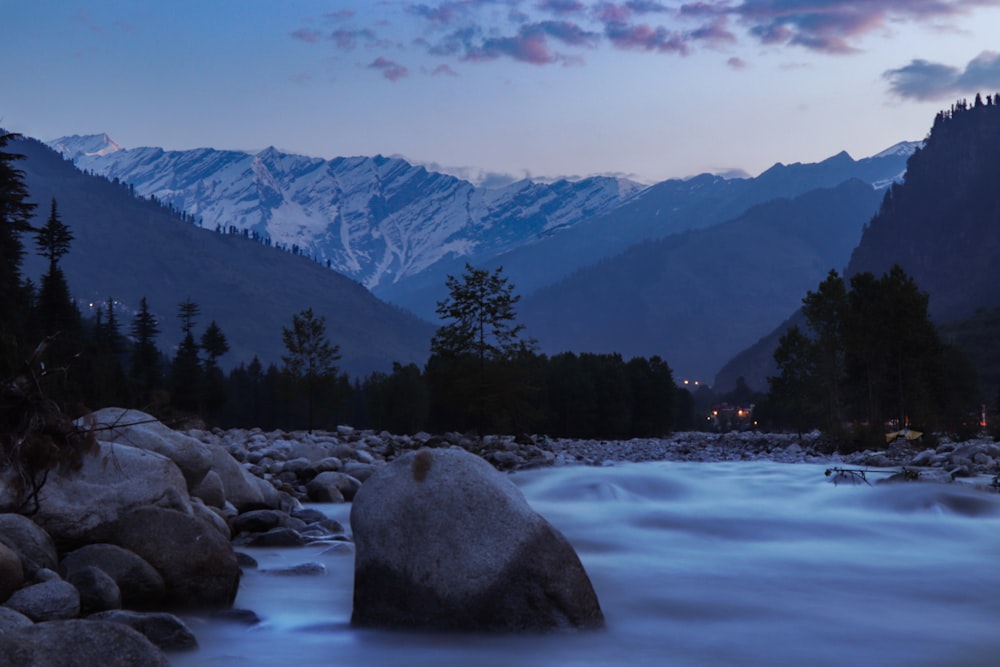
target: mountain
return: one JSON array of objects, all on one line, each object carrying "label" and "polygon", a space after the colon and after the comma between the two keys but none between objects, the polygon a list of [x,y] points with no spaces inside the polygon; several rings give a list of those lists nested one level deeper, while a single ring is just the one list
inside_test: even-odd
[{"label": "mountain", "polygon": [[158,148],[123,149],[105,135],[63,137],[48,143],[82,169],[130,184],[140,196],[149,196],[195,217],[205,228],[248,230],[274,244],[297,249],[371,289],[404,281],[451,257],[467,259],[495,255],[572,226],[586,218],[610,210],[642,188],[636,182],[598,176],[575,182],[563,180],[548,184],[525,180],[497,189],[478,188],[458,178],[428,171],[396,157],[341,157],[331,160],[294,155],[269,148],[256,154],[208,149],[168,151]]},{"label": "mountain", "polygon": [[[1000,187],[1000,95],[983,98],[978,95],[972,105],[962,102],[937,115],[924,145],[909,158],[905,178],[887,190],[877,213],[869,222],[843,274],[847,277],[866,271],[880,276],[898,263],[929,296],[929,313],[938,324],[971,317],[979,310],[1000,304]],[[728,363],[717,376],[714,384],[722,390],[733,385],[741,374],[753,388],[766,389],[766,375],[774,373],[771,357],[783,330],[781,326]]]},{"label": "mountain", "polygon": [[870,185],[854,178],[832,188],[814,190],[793,199],[781,198],[753,207],[729,222],[633,246],[626,252],[580,271],[558,283],[526,297],[519,306],[522,321],[547,353],[561,351],[618,352],[627,357],[659,355],[667,360],[677,376],[708,382],[724,361],[769,331],[800,303],[803,293],[817,284],[832,267],[844,265],[860,237],[863,226],[875,211],[882,195]]},{"label": "mountain", "polygon": [[[231,350],[221,361],[228,366],[247,361],[257,354],[263,363],[278,362],[283,351],[280,328],[291,325],[291,315],[309,307],[326,318],[328,338],[342,348],[341,368],[356,376],[391,368],[392,361],[424,363],[434,328],[393,306],[378,300],[360,284],[303,257],[269,247],[237,235],[220,234],[185,222],[163,205],[134,197],[126,186],[83,173],[39,141],[27,139],[11,144],[10,150],[27,156],[17,165],[25,171],[25,180],[43,222],[51,197],[57,198],[61,219],[75,235],[69,253],[60,262],[76,299],[85,305],[112,297],[120,304],[119,318],[125,328],[143,295],[159,321],[161,332],[158,343],[165,349],[177,344],[182,336],[176,315],[178,303],[190,298],[202,308],[196,334],[215,319],[228,338]],[[24,274],[36,282],[46,269],[45,260],[30,252],[25,257]],[[33,249],[35,244],[26,238],[26,248]]]},{"label": "mountain", "polygon": [[[736,218],[752,207],[779,198],[793,198],[819,188],[830,188],[855,178],[880,188],[900,177],[905,170],[906,158],[919,144],[906,141],[870,158],[855,160],[844,152],[815,164],[777,164],[755,178],[729,179],[709,174],[683,180],[673,179],[656,184],[636,194],[612,210],[585,220],[559,234],[520,246],[493,258],[483,258],[478,265],[491,270],[501,266],[521,293],[528,294],[559,281],[576,271],[619,254],[634,245],[690,230],[707,228]],[[379,296],[425,317],[432,317],[435,303],[445,297],[444,276],[461,272],[463,260],[455,259],[413,278],[375,289]]]}]

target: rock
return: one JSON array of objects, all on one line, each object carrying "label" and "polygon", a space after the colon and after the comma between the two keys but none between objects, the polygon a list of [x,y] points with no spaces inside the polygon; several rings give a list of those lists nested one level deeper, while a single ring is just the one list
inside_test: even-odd
[{"label": "rock", "polygon": [[231,543],[209,524],[192,516],[171,510],[149,507],[135,510],[119,521],[113,541],[118,545],[135,553],[152,565],[163,577],[166,590],[165,602],[181,608],[210,608],[231,606],[238,588],[240,571]]},{"label": "rock", "polygon": [[201,498],[192,498],[192,515],[211,525],[227,540],[231,539],[232,535],[228,524],[222,517],[202,502]]},{"label": "rock", "polygon": [[296,511],[291,514],[292,517],[303,521],[308,524],[322,521],[326,519],[326,515],[318,510],[310,508],[300,510]]},{"label": "rock", "polygon": [[121,444],[98,442],[98,454],[84,456],[81,469],[74,472],[52,471],[39,495],[40,508],[33,518],[50,536],[59,550],[65,551],[87,543],[105,542],[109,528],[125,514],[138,507],[155,506],[191,512],[186,483],[180,471],[172,461],[158,454]]},{"label": "rock", "polygon": [[33,625],[33,621],[21,613],[7,607],[0,606],[0,635],[15,630]]},{"label": "rock", "polygon": [[8,632],[0,635],[0,664],[12,667],[80,667],[96,665],[103,667],[169,667],[169,663],[161,651],[141,634],[124,625],[99,621],[74,619],[40,623]]},{"label": "rock", "polygon": [[89,415],[81,420],[86,424],[90,424],[107,429],[98,436],[100,440],[124,444],[139,449],[158,453],[172,460],[182,472],[189,488],[195,488],[211,468],[211,454],[208,446],[196,439],[169,428],[150,415],[134,409],[106,408]]},{"label": "rock", "polygon": [[261,533],[284,525],[288,519],[288,515],[278,510],[270,509],[264,510],[255,510],[243,513],[236,517],[233,522],[233,528],[234,532],[239,533],[245,532],[252,533]]},{"label": "rock", "polygon": [[155,645],[165,651],[191,650],[199,647],[196,638],[184,622],[176,616],[167,612],[150,613],[122,610],[110,610],[91,615],[88,619],[123,624],[139,632]]},{"label": "rock", "polygon": [[77,589],[70,583],[59,580],[54,580],[32,585],[18,590],[3,604],[8,607],[26,616],[36,622],[74,618],[80,614],[80,598]]},{"label": "rock", "polygon": [[225,490],[222,480],[218,473],[214,470],[210,470],[197,486],[191,490],[191,495],[200,499],[207,505],[220,508],[224,506],[226,501]]},{"label": "rock", "polygon": [[317,473],[328,472],[332,471],[337,472],[341,471],[343,464],[340,458],[331,456],[320,459],[311,466]]},{"label": "rock", "polygon": [[259,547],[290,547],[303,546],[306,542],[305,538],[298,532],[290,528],[275,528],[267,532],[255,534],[248,542],[248,546]]},{"label": "rock", "polygon": [[354,461],[350,461],[345,463],[342,471],[363,483],[377,470],[376,466],[371,464]]},{"label": "rock", "polygon": [[66,555],[59,566],[63,576],[69,580],[77,570],[93,566],[102,570],[114,580],[121,594],[122,606],[133,609],[148,609],[160,606],[165,596],[165,584],[163,578],[151,565],[136,554],[119,546],[110,544],[95,544],[82,547]]},{"label": "rock", "polygon": [[0,603],[4,602],[16,591],[23,585],[25,581],[24,570],[22,564],[22,560],[18,553],[3,543],[0,543]]},{"label": "rock", "polygon": [[30,519],[21,514],[0,514],[0,543],[5,544],[16,552],[20,556],[25,575],[30,578],[34,576],[36,571],[41,568],[56,569],[58,560],[57,552],[54,542],[47,532]]},{"label": "rock", "polygon": [[254,569],[258,568],[258,561],[246,553],[237,551],[236,554],[238,564],[241,569]]},{"label": "rock", "polygon": [[328,471],[319,474],[306,485],[306,490],[310,499],[315,502],[338,502],[351,501],[361,486],[361,482],[348,474],[340,472]]},{"label": "rock", "polygon": [[67,578],[67,582],[73,585],[78,591],[80,603],[80,613],[83,615],[121,608],[122,604],[120,590],[113,578],[103,570],[93,566],[86,566],[75,570]]},{"label": "rock", "polygon": [[557,530],[530,508],[519,489],[505,476],[477,456],[456,449],[422,450],[401,456],[367,480],[354,499],[351,516],[356,552],[352,624],[360,626],[433,628],[454,630],[533,631],[560,628],[602,628],[604,620],[594,589],[573,548]]}]

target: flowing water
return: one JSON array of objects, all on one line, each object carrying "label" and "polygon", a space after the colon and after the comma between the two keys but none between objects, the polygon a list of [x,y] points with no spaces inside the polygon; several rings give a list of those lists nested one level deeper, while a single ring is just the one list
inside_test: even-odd
[{"label": "flowing water", "polygon": [[[172,665],[290,665],[509,667],[535,665],[608,666],[612,665],[701,666],[755,665],[985,667],[1000,663],[1000,496],[951,485],[912,484],[862,486],[829,483],[822,466],[766,463],[678,463],[662,462],[601,467],[563,467],[522,472],[511,476],[535,509],[561,530],[575,547],[596,589],[608,623],[605,631],[528,636],[492,636],[358,630],[350,627],[353,552],[327,552],[328,547],[248,550],[265,570],[316,561],[327,568],[320,576],[286,576],[247,571],[235,606],[255,611],[264,621],[255,626],[186,617],[201,644],[199,651],[170,655]],[[348,506],[317,506],[347,525]]]}]

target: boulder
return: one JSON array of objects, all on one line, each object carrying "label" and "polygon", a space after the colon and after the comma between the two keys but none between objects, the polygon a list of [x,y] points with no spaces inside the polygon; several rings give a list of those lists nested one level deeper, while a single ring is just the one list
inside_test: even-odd
[{"label": "boulder", "polygon": [[125,625],[100,621],[74,619],[41,623],[0,634],[0,665],[15,667],[77,667],[95,665],[103,667],[169,667],[169,663],[161,651],[140,633]]},{"label": "boulder", "polygon": [[0,606],[0,636],[8,632],[33,625],[31,619],[16,611],[7,607]]},{"label": "boulder", "polygon": [[191,650],[198,647],[197,640],[185,623],[175,615],[164,612],[148,613],[124,610],[110,610],[91,615],[88,620],[97,620],[123,624],[141,633],[155,645],[165,651]]},{"label": "boulder", "polygon": [[341,472],[329,471],[320,473],[306,485],[306,490],[310,499],[315,502],[338,502],[351,501],[362,484],[358,479]]},{"label": "boulder", "polygon": [[162,576],[165,583],[167,604],[181,608],[207,608],[230,607],[235,597],[239,583],[240,571],[231,543],[210,524],[195,517],[177,511],[153,507],[135,509],[118,522],[112,542],[135,553],[154,567]]},{"label": "boulder", "polygon": [[65,580],[78,590],[80,605],[80,613],[84,615],[109,610],[119,609],[122,605],[120,589],[112,577],[103,570],[91,565],[74,570]]},{"label": "boulder", "polygon": [[226,500],[242,512],[257,509],[280,507],[281,501],[278,492],[266,481],[256,477],[244,468],[229,452],[226,447],[212,444],[209,448],[212,464],[212,471],[218,475],[221,481]]},{"label": "boulder", "polygon": [[109,527],[130,511],[138,507],[156,506],[191,512],[185,480],[174,463],[161,455],[121,444],[99,442],[97,454],[84,456],[81,470],[68,472],[52,471],[39,494],[40,509],[32,518],[51,536],[60,552],[85,544],[105,541]]},{"label": "boulder", "polygon": [[120,591],[122,606],[133,609],[148,609],[160,606],[165,596],[165,584],[162,576],[151,565],[136,554],[119,546],[110,544],[95,544],[85,546],[66,555],[59,566],[61,574],[68,580],[72,580],[75,572],[92,566],[101,569],[113,579]]},{"label": "boulder", "polygon": [[189,488],[195,488],[202,480],[211,468],[212,460],[210,449],[207,445],[192,437],[170,429],[150,415],[137,410],[117,408],[105,408],[82,418],[83,423],[101,428],[98,439],[122,444],[163,455],[173,461],[182,472]]},{"label": "boulder", "polygon": [[229,540],[232,536],[230,528],[225,519],[206,505],[200,498],[192,498],[192,515],[213,526],[225,539]]},{"label": "boulder", "polygon": [[74,618],[80,614],[80,598],[77,589],[70,583],[56,579],[32,585],[18,590],[3,604],[8,607],[22,614],[36,622]]},{"label": "boulder", "polygon": [[234,532],[261,533],[285,525],[289,517],[283,511],[272,509],[262,509],[249,511],[241,514],[234,519],[232,525]]},{"label": "boulder", "polygon": [[207,505],[214,507],[220,508],[224,507],[226,501],[224,485],[220,476],[215,470],[210,470],[198,485],[191,490],[191,495],[200,499]]},{"label": "boulder", "polygon": [[605,624],[599,602],[582,564],[568,541],[527,503],[517,486],[479,457],[458,449],[422,450],[399,457],[369,478],[357,493],[350,515],[355,542],[355,573],[352,624],[360,626],[489,631],[536,631],[563,628],[598,628]]},{"label": "boulder", "polygon": [[4,543],[0,542],[0,605],[24,584],[25,580],[24,571],[20,555]]},{"label": "boulder", "polygon": [[58,561],[57,551],[54,542],[47,532],[30,519],[20,514],[0,514],[0,542],[5,544],[19,554],[26,577],[32,578],[39,568],[55,569]]}]

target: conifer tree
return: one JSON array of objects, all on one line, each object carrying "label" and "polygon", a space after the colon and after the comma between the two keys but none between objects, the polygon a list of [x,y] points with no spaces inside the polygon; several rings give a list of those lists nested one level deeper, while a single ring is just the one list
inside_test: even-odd
[{"label": "conifer tree", "polygon": [[332,345],[326,335],[325,318],[314,314],[310,307],[294,315],[291,328],[282,327],[282,338],[289,355],[282,356],[285,374],[296,384],[303,388],[306,395],[307,413],[307,429],[312,431],[317,400],[322,390],[331,386],[336,381],[337,369],[335,364],[340,358],[339,345]]},{"label": "conifer tree", "polygon": [[0,377],[6,377],[21,363],[29,345],[23,339],[29,301],[21,279],[20,271],[24,250],[20,235],[30,229],[30,222],[35,205],[28,201],[29,194],[24,182],[24,172],[15,166],[16,161],[23,159],[22,155],[1,150],[11,142],[21,137],[17,134],[7,132],[0,128],[0,311],[3,315],[0,319]]},{"label": "conifer tree", "polygon": [[156,319],[149,310],[146,298],[142,297],[139,311],[132,320],[130,331],[133,341],[132,362],[130,376],[134,386],[133,402],[144,405],[151,399],[153,391],[161,386],[160,354],[155,341],[160,332]]},{"label": "conifer tree", "polygon": [[170,376],[171,404],[178,408],[187,411],[198,411],[202,400],[203,376],[199,358],[199,348],[193,333],[196,318],[200,311],[199,306],[189,298],[178,305],[178,310],[183,336],[171,365]]},{"label": "conifer tree", "polygon": [[56,199],[51,200],[50,214],[46,222],[34,235],[38,254],[49,261],[48,271],[43,275],[37,299],[37,317],[42,335],[63,334],[58,342],[59,347],[64,350],[73,345],[79,334],[80,324],[80,314],[71,296],[68,284],[59,264],[60,259],[68,253],[73,236],[68,226],[63,223],[59,215]]}]

